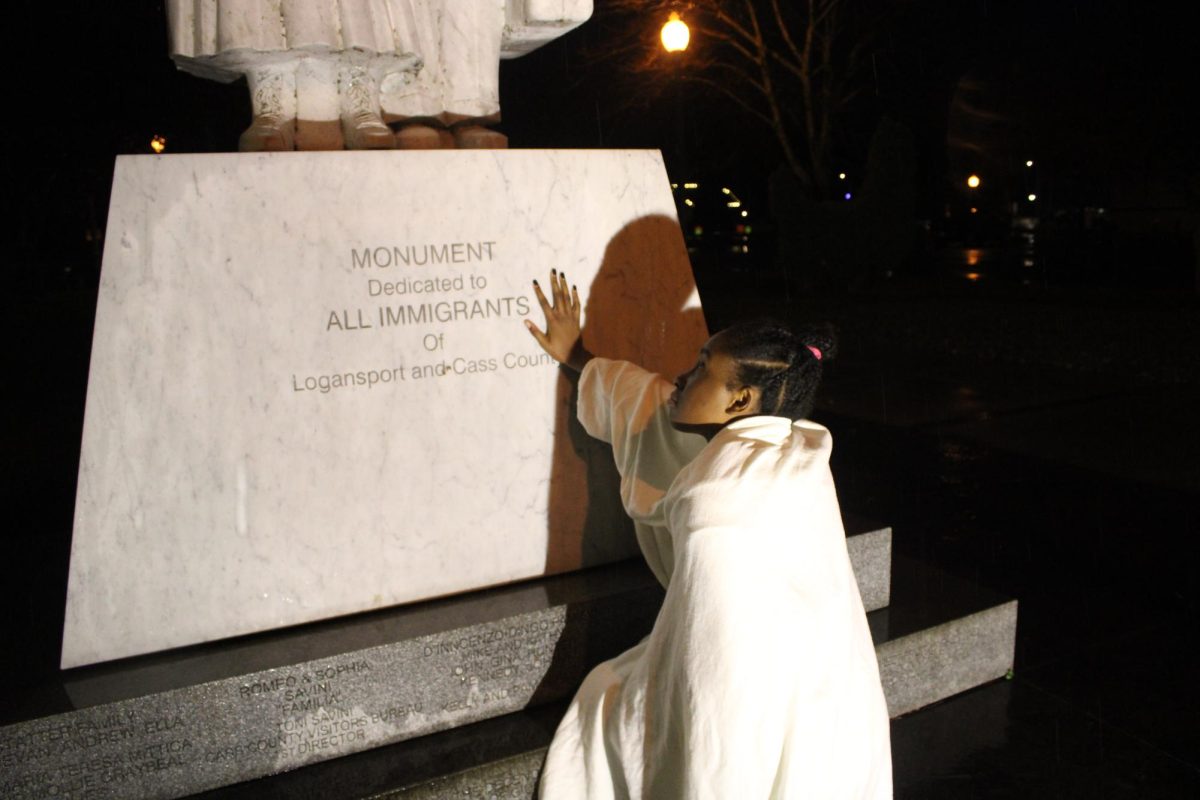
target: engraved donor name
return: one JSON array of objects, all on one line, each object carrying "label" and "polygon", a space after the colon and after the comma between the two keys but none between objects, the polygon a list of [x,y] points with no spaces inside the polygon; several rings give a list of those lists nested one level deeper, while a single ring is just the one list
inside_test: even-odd
[{"label": "engraved donor name", "polygon": [[379,246],[351,249],[352,266],[357,269],[423,266],[429,265],[489,262],[493,260],[493,247],[496,241],[481,241],[435,244]]},{"label": "engraved donor name", "polygon": [[355,674],[360,674],[372,671],[371,665],[365,658],[326,666],[318,667],[305,672],[291,673],[270,678],[247,682],[238,687],[238,694],[243,699],[250,699],[259,696],[288,691],[304,685],[314,685],[327,690],[327,682]]}]

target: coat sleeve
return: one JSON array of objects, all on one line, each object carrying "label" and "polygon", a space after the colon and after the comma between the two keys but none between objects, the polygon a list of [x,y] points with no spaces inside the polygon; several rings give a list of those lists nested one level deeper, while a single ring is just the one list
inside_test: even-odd
[{"label": "coat sleeve", "polygon": [[657,505],[681,469],[697,455],[706,443],[702,436],[675,431],[671,426],[667,404],[672,387],[665,379],[628,362],[594,358],[586,365],[579,382],[578,419],[589,435],[611,444],[616,466],[621,478],[621,497],[624,508],[635,521],[657,524]]},{"label": "coat sleeve", "polygon": [[582,371],[579,386],[578,419],[590,436],[615,445],[631,430],[642,427],[654,413],[662,392],[658,384],[666,384],[661,378],[629,362],[597,358],[590,359]]}]

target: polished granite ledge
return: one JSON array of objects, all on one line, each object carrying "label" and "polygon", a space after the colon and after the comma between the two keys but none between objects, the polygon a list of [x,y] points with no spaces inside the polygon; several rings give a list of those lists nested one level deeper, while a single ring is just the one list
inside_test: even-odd
[{"label": "polished granite ledge", "polygon": [[[175,797],[276,773],[464,725],[569,696],[591,666],[630,647],[651,629],[663,592],[642,562],[638,561],[300,628],[68,672],[51,690],[50,713],[34,694],[24,706],[24,721],[0,727],[0,795],[15,797],[71,796],[83,791],[94,797]],[[885,601],[889,590],[890,530],[884,528],[849,536],[849,549],[866,597]]]},{"label": "polished granite ledge", "polygon": [[[333,761],[204,794],[205,800],[249,800],[253,798],[311,797],[416,800],[445,797],[531,798],[544,754],[565,705],[559,702]],[[1013,664],[1016,602],[908,558],[895,559],[892,605],[868,614],[890,711],[894,718],[1009,674]]]},{"label": "polished granite ledge", "polygon": [[[655,606],[661,597],[661,589],[640,558],[602,567],[393,608],[64,671],[54,679],[24,690],[19,697],[6,697],[0,708],[0,726],[269,670],[342,655],[403,640],[432,635],[500,619],[599,598],[643,592]],[[847,546],[866,609],[873,610],[888,605],[891,588],[892,529],[847,517]]]}]

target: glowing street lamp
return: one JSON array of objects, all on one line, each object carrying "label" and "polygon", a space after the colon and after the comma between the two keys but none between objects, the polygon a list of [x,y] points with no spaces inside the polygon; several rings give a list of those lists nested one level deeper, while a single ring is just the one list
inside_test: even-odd
[{"label": "glowing street lamp", "polygon": [[669,19],[663,26],[661,30],[661,40],[664,48],[668,53],[684,51],[688,46],[690,39],[690,32],[688,26],[680,18],[678,12],[671,12]]},{"label": "glowing street lamp", "polygon": [[967,179],[967,186],[972,189],[977,189],[980,185],[981,181],[978,175],[972,173]]}]

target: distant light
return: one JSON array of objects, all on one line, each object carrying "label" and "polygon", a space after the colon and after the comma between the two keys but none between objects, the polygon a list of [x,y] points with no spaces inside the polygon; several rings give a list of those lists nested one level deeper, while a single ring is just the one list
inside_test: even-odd
[{"label": "distant light", "polygon": [[752,228],[749,224],[744,227],[744,231],[747,235],[752,233]]},{"label": "distant light", "polygon": [[694,206],[694,202],[689,198],[685,198],[684,201],[685,205],[689,206],[690,207]]},{"label": "distant light", "polygon": [[690,32],[688,26],[680,18],[678,13],[671,12],[669,19],[662,28],[660,36],[664,48],[668,53],[686,50],[690,40]]},{"label": "distant light", "polygon": [[1032,193],[1027,196],[1028,202],[1032,202],[1036,201],[1037,197],[1037,195],[1033,193]]},{"label": "distant light", "polygon": [[703,226],[699,225],[695,226],[693,231],[694,235],[699,236],[703,234]]},{"label": "distant light", "polygon": [[974,189],[980,186],[981,181],[978,175],[972,174],[967,179],[967,183],[968,187]]},{"label": "distant light", "polygon": [[698,183],[685,183],[684,186],[685,189],[698,189]]},{"label": "distant light", "polygon": [[981,277],[980,273],[973,272],[965,273],[966,278],[971,281],[978,281]]},{"label": "distant light", "polygon": [[678,184],[676,183],[672,183],[671,186],[672,189],[676,189],[678,188]]},{"label": "distant light", "polygon": [[154,135],[150,143],[150,148],[157,154],[161,154],[166,148],[166,138],[160,135]]},{"label": "distant light", "polygon": [[748,216],[748,211],[746,210],[742,210],[741,213],[741,215],[743,218]]},{"label": "distant light", "polygon": [[966,265],[971,267],[978,266],[981,256],[981,250],[972,248],[966,251]]},{"label": "distant light", "polygon": [[838,174],[838,178],[841,180],[845,180],[846,178],[846,173],[842,172]]},{"label": "distant light", "polygon": [[723,194],[729,195],[731,194],[731,190],[727,187],[723,187],[721,190]]},{"label": "distant light", "polygon": [[1031,160],[1027,160],[1025,163],[1026,168],[1027,167],[1032,167],[1035,163]]},{"label": "distant light", "polygon": [[846,192],[844,195],[844,200],[848,200],[847,201],[851,200],[852,196],[851,192]]},{"label": "distant light", "polygon": [[728,202],[727,203],[727,207],[732,208],[739,208],[741,205],[740,201],[733,200]]},{"label": "distant light", "polygon": [[978,210],[975,206],[970,208],[970,213],[972,214],[976,214]]}]

